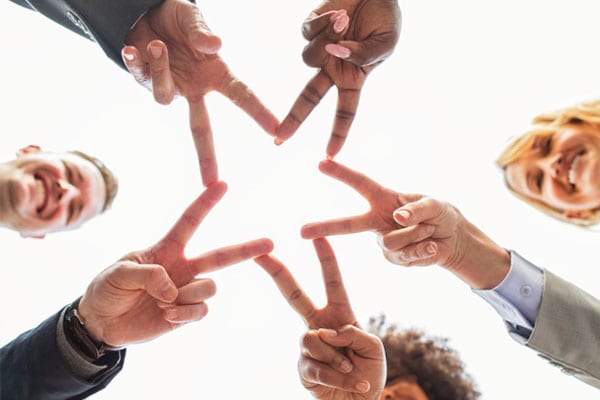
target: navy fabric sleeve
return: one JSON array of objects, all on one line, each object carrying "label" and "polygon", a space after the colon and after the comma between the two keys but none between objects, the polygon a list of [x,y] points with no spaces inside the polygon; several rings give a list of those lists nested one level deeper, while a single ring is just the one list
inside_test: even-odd
[{"label": "navy fabric sleeve", "polygon": [[109,355],[102,362],[108,366],[106,370],[88,380],[83,380],[77,377],[69,368],[60,354],[56,339],[56,330],[57,322],[60,316],[59,312],[42,323],[34,329],[24,333],[0,349],[0,399],[38,400],[55,400],[82,399],[104,388],[124,366],[125,350]]},{"label": "navy fabric sleeve", "polygon": [[123,46],[127,33],[134,24],[146,11],[155,6],[161,4],[164,0],[11,0],[15,3],[35,10],[67,28],[98,43],[109,57],[120,66],[124,68],[120,53]]}]

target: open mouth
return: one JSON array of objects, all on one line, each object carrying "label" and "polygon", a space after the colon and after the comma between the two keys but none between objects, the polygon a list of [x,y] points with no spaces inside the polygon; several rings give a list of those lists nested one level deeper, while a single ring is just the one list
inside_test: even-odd
[{"label": "open mouth", "polygon": [[35,183],[35,187],[36,204],[37,206],[36,211],[39,215],[45,210],[48,204],[49,196],[49,185],[47,180],[42,174],[36,173],[34,175]]},{"label": "open mouth", "polygon": [[567,176],[568,178],[568,182],[572,189],[574,190],[576,187],[576,174],[578,163],[580,159],[580,158],[585,152],[585,150],[581,150],[574,156],[569,167]]}]

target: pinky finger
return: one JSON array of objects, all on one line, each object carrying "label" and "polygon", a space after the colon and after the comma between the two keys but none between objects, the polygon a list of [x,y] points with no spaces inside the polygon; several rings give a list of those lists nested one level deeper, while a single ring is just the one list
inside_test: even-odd
[{"label": "pinky finger", "polygon": [[432,241],[423,241],[406,247],[401,250],[384,252],[385,257],[391,262],[397,264],[407,266],[424,266],[434,264],[438,262],[438,244]]},{"label": "pinky finger", "polygon": [[197,321],[205,317],[208,312],[208,308],[205,302],[200,303],[187,305],[181,305],[167,308],[163,309],[165,321],[166,320],[170,322],[179,324],[188,322]]},{"label": "pinky finger", "polygon": [[137,82],[149,90],[152,90],[152,84],[150,71],[148,65],[143,61],[137,48],[133,46],[126,46],[121,50],[122,58],[126,68]]},{"label": "pinky finger", "polygon": [[355,378],[352,374],[346,374],[339,372],[327,365],[304,356],[300,359],[298,367],[299,373],[304,385],[311,384],[321,385],[349,392],[365,393],[370,390],[370,385],[368,381]]}]

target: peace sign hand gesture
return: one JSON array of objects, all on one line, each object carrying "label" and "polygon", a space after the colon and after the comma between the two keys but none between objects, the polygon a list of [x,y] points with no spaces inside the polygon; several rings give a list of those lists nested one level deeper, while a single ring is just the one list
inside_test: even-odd
[{"label": "peace sign hand gesture", "polygon": [[385,353],[380,339],[360,329],[350,305],[333,250],[326,239],[321,238],[312,241],[320,261],[327,297],[327,306],[317,309],[295,280],[284,264],[270,255],[265,255],[255,258],[256,262],[269,273],[292,308],[303,318],[309,329],[302,337],[301,352],[298,368],[302,384],[315,398],[325,400],[378,400],[385,384],[386,370]]},{"label": "peace sign hand gesture", "polygon": [[154,245],[144,250],[130,253],[98,275],[90,284],[80,302],[78,309],[88,331],[96,340],[115,346],[120,346],[152,339],[178,327],[183,323],[201,319],[208,311],[205,300],[213,296],[216,290],[214,282],[207,278],[196,278],[197,275],[207,273],[271,251],[273,245],[269,239],[260,239],[214,250],[193,258],[187,258],[184,253],[185,246],[203,219],[222,197],[228,187],[222,182],[218,182],[207,189],[190,205],[166,236]]},{"label": "peace sign hand gesture", "polygon": [[219,179],[211,125],[203,96],[212,91],[217,91],[224,95],[256,121],[268,134],[275,135],[279,122],[271,112],[245,84],[234,76],[225,63],[218,54],[222,40],[211,32],[195,4],[185,0],[165,0],[162,4],[152,9],[145,14],[128,34],[122,53],[124,64],[138,83],[151,90],[157,103],[169,104],[177,95],[181,95],[187,99],[190,112],[190,126],[199,161],[203,183],[206,187]]},{"label": "peace sign hand gesture", "polygon": [[392,53],[398,41],[400,30],[401,14],[396,0],[326,0],[315,10],[309,16],[304,23],[302,31],[305,39],[309,41],[302,54],[305,63],[320,70],[306,85],[277,131],[276,143],[280,144],[291,137],[331,87],[335,85],[338,90],[338,101],[332,133],[326,151],[328,158],[332,158],[339,153],[347,137],[358,107],[361,90],[369,73]]}]

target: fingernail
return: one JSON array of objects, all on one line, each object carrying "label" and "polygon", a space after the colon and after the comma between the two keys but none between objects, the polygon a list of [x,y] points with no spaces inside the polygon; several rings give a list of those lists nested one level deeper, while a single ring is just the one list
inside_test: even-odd
[{"label": "fingernail", "polygon": [[153,58],[158,59],[161,57],[162,53],[162,49],[160,46],[156,45],[152,45],[151,47],[150,45],[150,53],[152,54]]},{"label": "fingernail", "polygon": [[359,391],[364,393],[368,391],[370,387],[370,385],[368,382],[364,381],[362,382],[358,382],[360,383],[356,384],[356,389]]},{"label": "fingernail", "polygon": [[331,22],[333,22],[339,18],[342,15],[346,14],[346,10],[344,9],[336,11],[335,12],[331,14],[330,19]]},{"label": "fingernail", "polygon": [[353,367],[351,363],[347,360],[344,359],[341,364],[340,366],[342,370],[342,371],[346,372],[350,372],[351,371]]},{"label": "fingernail", "polygon": [[330,329],[323,328],[319,329],[319,332],[329,337],[336,337],[338,334],[336,330]]},{"label": "fingernail", "polygon": [[283,144],[283,140],[279,139],[280,138],[275,138],[274,143],[276,144],[274,145],[281,146],[279,145]]},{"label": "fingernail", "polygon": [[170,321],[176,321],[178,317],[178,313],[176,309],[168,309],[166,310],[165,311],[165,319],[166,319]]},{"label": "fingernail", "polygon": [[344,59],[348,58],[351,54],[351,50],[347,48],[336,44],[328,44],[325,46],[325,50],[330,54],[334,56],[339,58]]},{"label": "fingernail", "polygon": [[431,243],[426,246],[426,252],[431,255],[435,254],[436,252],[436,246],[433,244]]},{"label": "fingernail", "polygon": [[341,15],[335,20],[333,28],[336,33],[340,33],[345,29],[349,22],[349,18],[347,15],[343,14],[344,15]]},{"label": "fingernail", "polygon": [[127,61],[132,61],[136,58],[135,57],[134,55],[130,53],[125,52],[124,51],[123,56]]},{"label": "fingernail", "polygon": [[403,219],[406,220],[408,220],[410,217],[410,213],[406,210],[399,210],[395,211],[394,215],[398,216]]},{"label": "fingernail", "polygon": [[334,157],[333,155],[329,154],[327,154],[326,157],[327,160],[332,161]]}]

